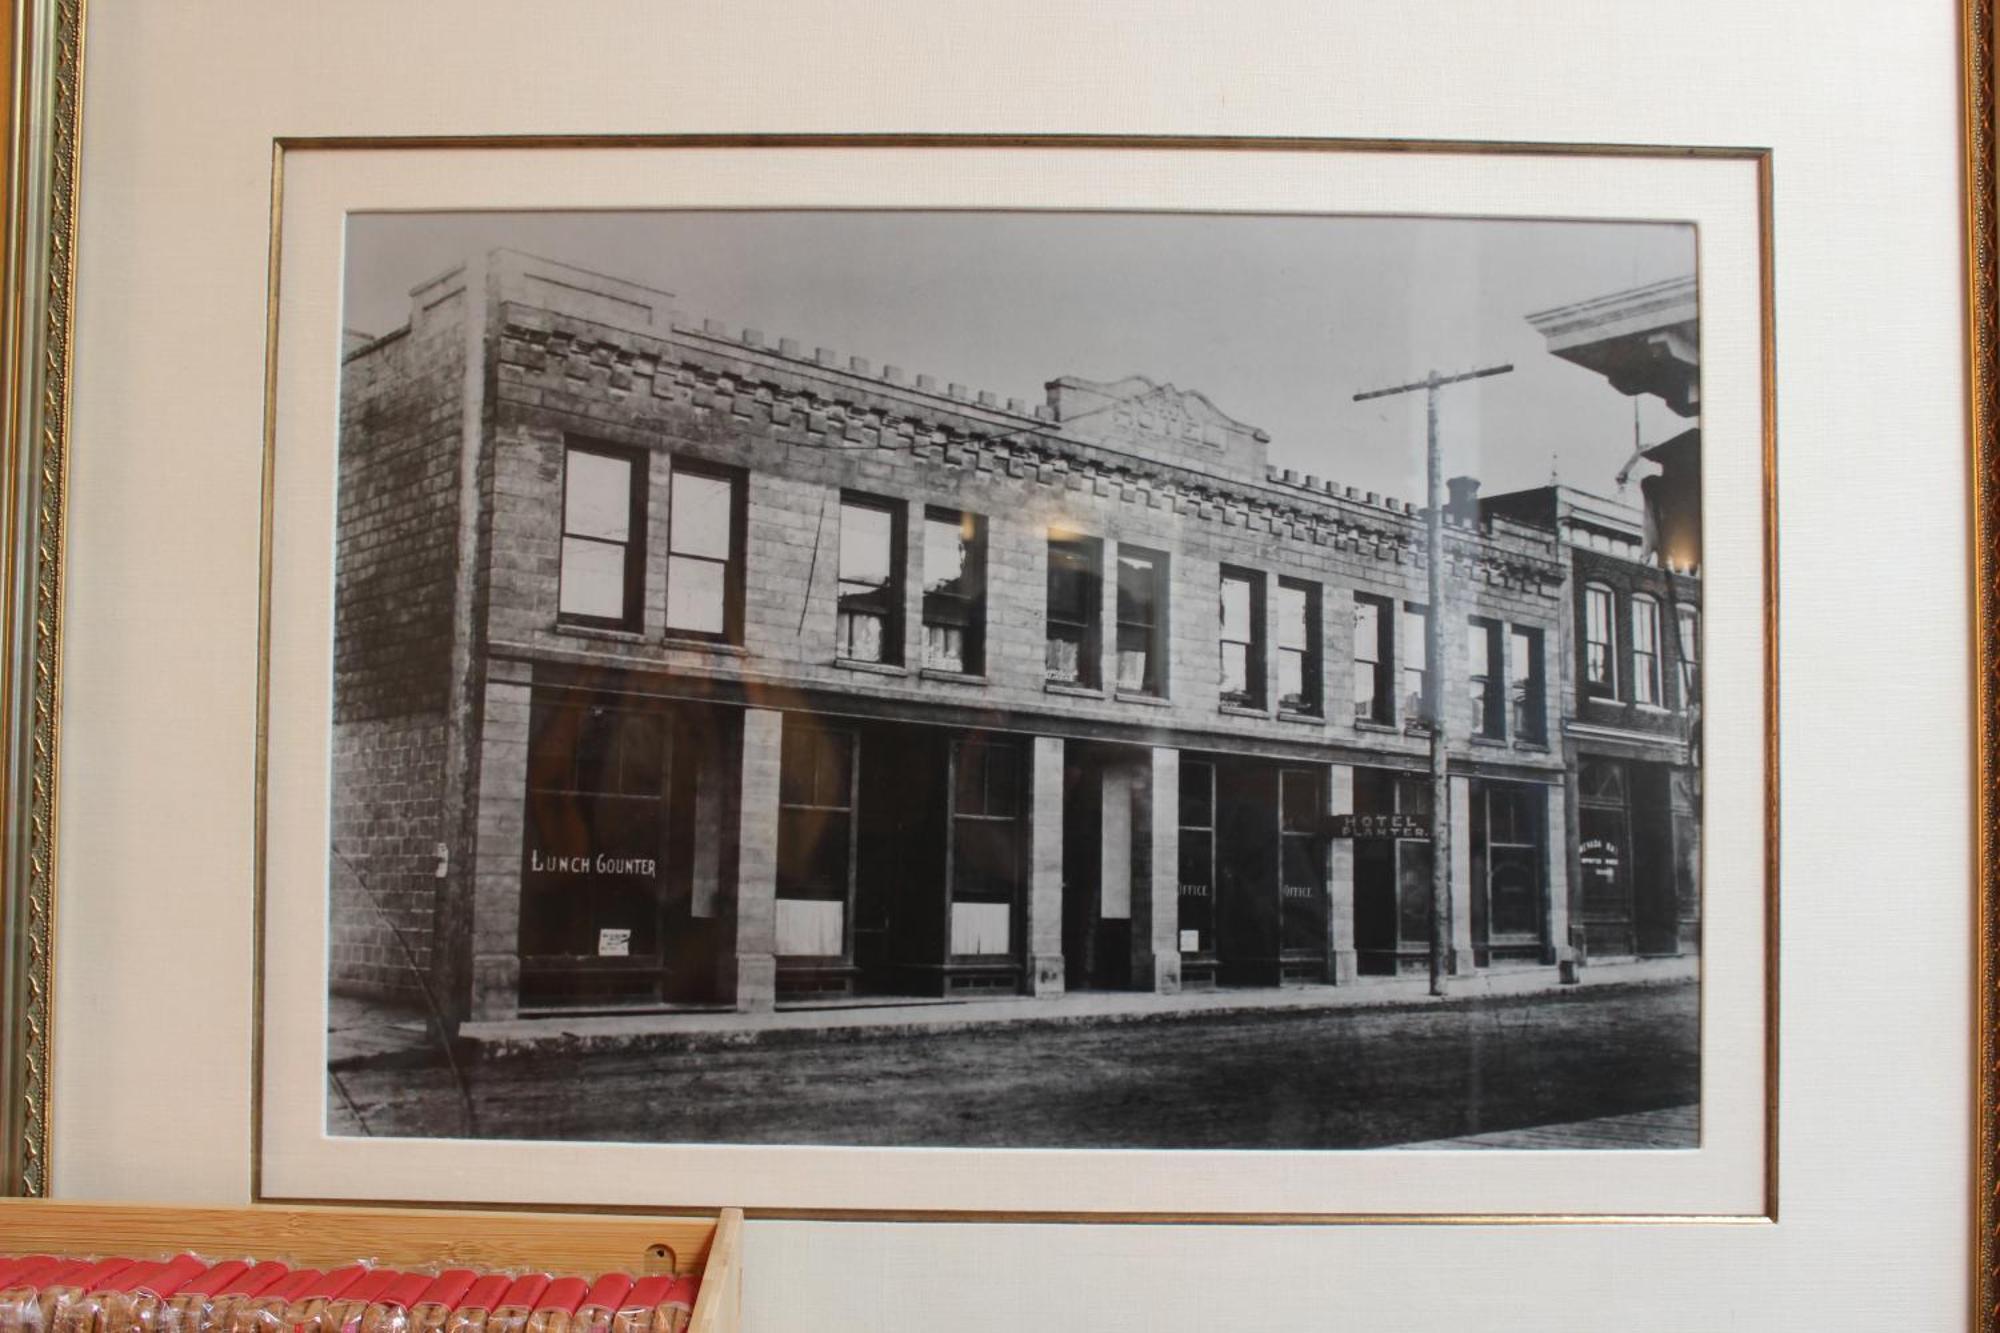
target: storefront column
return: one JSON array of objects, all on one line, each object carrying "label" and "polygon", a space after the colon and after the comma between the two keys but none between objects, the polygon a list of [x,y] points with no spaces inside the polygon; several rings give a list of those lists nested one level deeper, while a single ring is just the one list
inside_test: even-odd
[{"label": "storefront column", "polygon": [[775,886],[782,729],[782,712],[752,708],[744,712],[739,808],[734,969],[734,999],[738,1012],[767,1012],[775,1007]]},{"label": "storefront column", "polygon": [[1048,997],[1063,994],[1065,978],[1063,951],[1063,855],[1064,743],[1061,738],[1035,737],[1032,746],[1028,905],[1026,929],[1028,945],[1028,990],[1033,996]]},{"label": "storefront column", "polygon": [[[1354,921],[1355,865],[1354,841],[1350,838],[1329,838],[1327,875],[1328,907],[1328,980],[1337,985],[1351,984],[1358,976]],[[1354,813],[1354,770],[1351,765],[1333,764],[1328,766],[1328,813],[1337,815]]]},{"label": "storefront column", "polygon": [[472,868],[471,977],[470,1017],[475,1021],[513,1020],[519,1012],[521,901],[525,802],[531,718],[531,689],[528,670],[523,664],[498,662],[490,665],[483,699],[476,842]]},{"label": "storefront column", "polygon": [[1471,839],[1471,801],[1468,778],[1452,776],[1449,780],[1449,825],[1450,829],[1449,876],[1452,921],[1450,970],[1455,975],[1470,975],[1475,969],[1472,928]]},{"label": "storefront column", "polygon": [[1543,962],[1559,967],[1562,981],[1575,982],[1575,955],[1570,943],[1570,905],[1568,871],[1568,825],[1566,790],[1564,784],[1552,784],[1544,789],[1546,797],[1543,861],[1547,869],[1546,900],[1548,904],[1547,939]]},{"label": "storefront column", "polygon": [[1173,748],[1152,747],[1144,779],[1134,786],[1135,817],[1144,836],[1146,859],[1134,881],[1131,906],[1132,979],[1135,989],[1175,995],[1181,990],[1181,964],[1178,936],[1179,912],[1179,752]]}]

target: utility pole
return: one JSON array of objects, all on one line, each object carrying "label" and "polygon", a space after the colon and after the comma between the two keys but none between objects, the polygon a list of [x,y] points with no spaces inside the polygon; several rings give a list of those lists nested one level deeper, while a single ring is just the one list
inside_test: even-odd
[{"label": "utility pole", "polygon": [[1439,431],[1439,389],[1448,385],[1512,372],[1511,363],[1447,376],[1433,370],[1421,381],[1354,394],[1356,402],[1425,390],[1427,413],[1427,539],[1428,601],[1426,633],[1426,677],[1430,733],[1430,768],[1432,816],[1432,857],[1429,970],[1431,996],[1446,995],[1452,922],[1450,879],[1451,858],[1445,710],[1443,703],[1444,640],[1444,565],[1442,452]]}]

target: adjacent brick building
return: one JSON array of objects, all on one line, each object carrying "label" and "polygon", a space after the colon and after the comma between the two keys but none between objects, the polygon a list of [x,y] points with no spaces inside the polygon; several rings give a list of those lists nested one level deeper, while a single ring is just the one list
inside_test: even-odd
[{"label": "adjacent brick building", "polygon": [[[669,294],[500,250],[416,289],[408,327],[349,351],[344,375],[336,636],[333,984],[376,994],[428,986],[453,1018],[490,1019],[575,1007],[771,1004],[831,994],[1060,993],[1063,989],[1350,983],[1425,966],[1431,853],[1427,830],[1429,717],[1440,706],[1450,744],[1452,930],[1459,967],[1554,966],[1613,949],[1579,876],[1568,719],[1579,702],[1570,667],[1578,547],[1559,514],[1481,503],[1462,479],[1447,519],[1446,661],[1426,670],[1423,519],[1407,504],[1266,466],[1267,438],[1190,389],[1060,377],[1034,406],[679,314]],[[1354,840],[1327,837],[1329,814],[1376,816]]]}]

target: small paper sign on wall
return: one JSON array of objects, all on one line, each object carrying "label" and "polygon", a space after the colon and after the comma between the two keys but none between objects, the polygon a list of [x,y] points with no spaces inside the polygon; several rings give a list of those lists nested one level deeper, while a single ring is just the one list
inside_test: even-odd
[{"label": "small paper sign on wall", "polygon": [[605,928],[598,931],[598,957],[626,957],[630,955],[631,930],[627,928]]}]

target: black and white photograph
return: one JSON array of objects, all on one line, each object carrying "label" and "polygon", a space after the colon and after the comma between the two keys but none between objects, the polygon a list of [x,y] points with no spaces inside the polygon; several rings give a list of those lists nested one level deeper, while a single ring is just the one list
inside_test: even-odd
[{"label": "black and white photograph", "polygon": [[1694,1149],[1702,1146],[1702,471],[1697,229],[1688,223],[1479,217],[867,210],[354,213],[346,222],[333,575],[325,1128],[333,1136],[639,1143],[1099,1149]]}]

